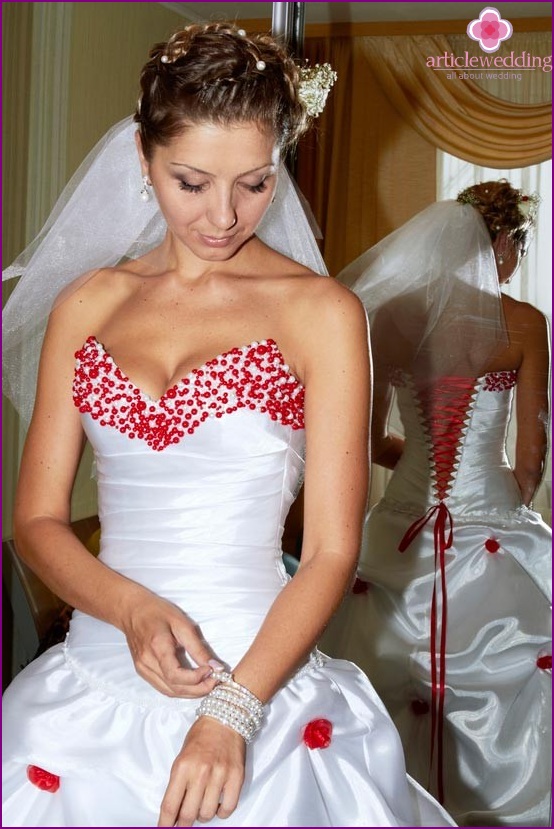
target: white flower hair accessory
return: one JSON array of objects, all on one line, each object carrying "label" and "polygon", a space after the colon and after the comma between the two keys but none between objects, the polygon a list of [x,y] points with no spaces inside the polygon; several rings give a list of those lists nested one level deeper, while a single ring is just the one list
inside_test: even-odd
[{"label": "white flower hair accessory", "polygon": [[337,79],[337,74],[328,63],[312,66],[304,66],[300,68],[300,74],[299,95],[300,99],[305,106],[308,114],[313,117],[319,116],[324,109],[329,92],[331,88]]},{"label": "white flower hair accessory", "polygon": [[520,212],[529,224],[534,224],[539,205],[541,200],[539,195],[537,193],[525,194],[520,193],[520,196],[518,202],[518,208]]}]

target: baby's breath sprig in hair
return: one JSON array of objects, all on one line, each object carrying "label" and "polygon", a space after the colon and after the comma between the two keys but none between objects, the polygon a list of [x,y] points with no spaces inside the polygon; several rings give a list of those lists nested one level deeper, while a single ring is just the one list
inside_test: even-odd
[{"label": "baby's breath sprig in hair", "polygon": [[324,109],[328,94],[331,88],[337,79],[337,74],[328,63],[312,66],[304,66],[300,68],[300,74],[299,95],[300,99],[305,106],[308,114],[313,117],[319,116]]},{"label": "baby's breath sprig in hair", "polygon": [[462,204],[466,204],[475,205],[479,203],[479,199],[475,193],[470,188],[466,188],[466,189],[460,192],[457,197],[457,201]]},{"label": "baby's breath sprig in hair", "polygon": [[540,197],[537,193],[525,194],[520,192],[520,196],[518,206],[520,212],[529,224],[535,224],[537,212],[540,202]]}]

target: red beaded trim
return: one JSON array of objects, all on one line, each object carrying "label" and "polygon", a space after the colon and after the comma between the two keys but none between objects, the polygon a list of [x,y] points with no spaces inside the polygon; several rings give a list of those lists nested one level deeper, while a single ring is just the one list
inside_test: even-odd
[{"label": "red beaded trim", "polygon": [[[490,372],[485,375],[484,390],[500,392],[513,388],[517,382],[517,370],[505,370],[507,371]],[[395,387],[405,387],[407,376],[403,369],[396,367],[389,367],[388,374],[391,385]]]},{"label": "red beaded trim", "polygon": [[515,386],[517,381],[517,370],[506,370],[508,371],[490,372],[485,376],[485,382],[483,388],[486,391],[502,392],[503,391],[509,390]]},{"label": "red beaded trim", "polygon": [[132,439],[142,439],[155,450],[161,451],[171,444],[177,444],[187,434],[193,434],[203,421],[211,417],[220,418],[242,408],[269,414],[270,418],[294,429],[304,429],[304,388],[290,372],[275,341],[270,339],[254,343],[222,353],[193,371],[165,392],[159,400],[149,398],[123,374],[112,358],[95,337],[91,336],[77,353],[73,389],[73,400],[81,413],[88,413],[103,426],[111,426]]}]

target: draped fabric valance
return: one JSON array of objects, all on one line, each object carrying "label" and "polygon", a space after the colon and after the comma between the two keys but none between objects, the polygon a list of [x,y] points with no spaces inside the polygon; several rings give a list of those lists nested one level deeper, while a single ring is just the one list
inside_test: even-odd
[{"label": "draped fabric valance", "polygon": [[521,167],[541,162],[551,157],[551,107],[550,103],[535,105],[517,104],[491,96],[470,80],[459,78],[459,71],[434,71],[427,63],[428,58],[451,53],[452,49],[446,36],[397,36],[393,37],[365,37],[357,39],[361,50],[392,105],[419,134],[440,149],[473,163],[494,168]]}]

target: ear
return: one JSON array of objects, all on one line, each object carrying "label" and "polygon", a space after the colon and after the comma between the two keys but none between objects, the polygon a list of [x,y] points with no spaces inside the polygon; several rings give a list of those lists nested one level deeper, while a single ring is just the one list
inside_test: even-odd
[{"label": "ear", "polygon": [[143,176],[149,176],[149,164],[145,157],[142,145],[141,137],[139,131],[137,130],[134,135],[136,145],[140,163],[141,167],[141,172]]}]

